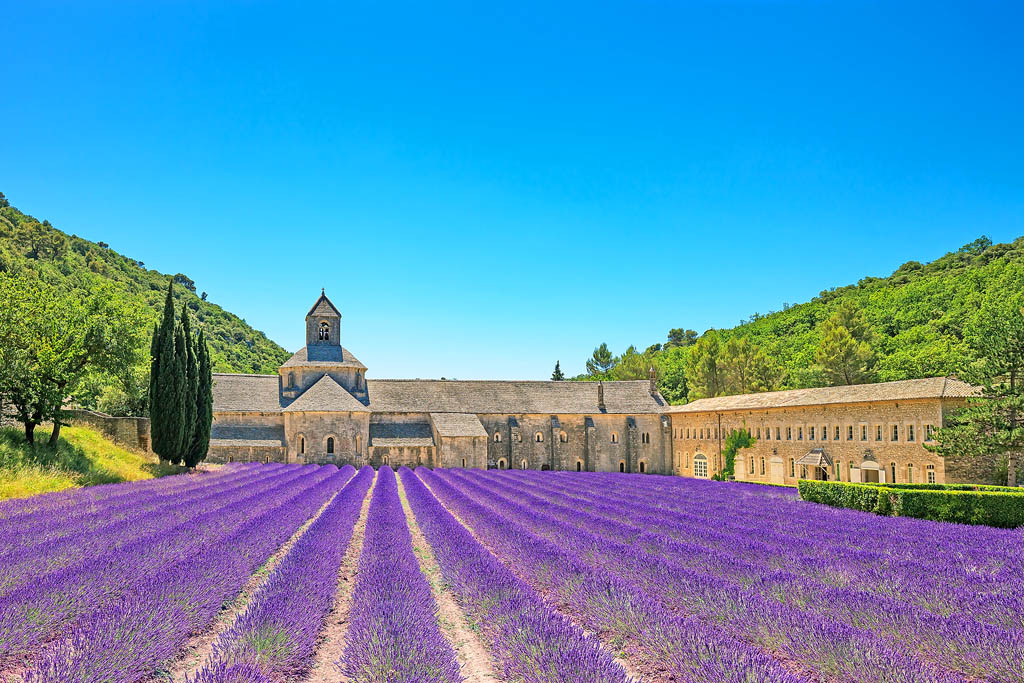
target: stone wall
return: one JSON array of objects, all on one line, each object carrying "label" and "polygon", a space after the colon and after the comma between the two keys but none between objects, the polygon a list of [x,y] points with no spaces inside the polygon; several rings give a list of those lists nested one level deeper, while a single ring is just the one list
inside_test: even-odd
[{"label": "stone wall", "polygon": [[100,432],[116,443],[125,447],[146,452],[150,451],[150,420],[146,417],[116,417],[98,412],[80,409],[65,410],[68,424],[86,426]]}]

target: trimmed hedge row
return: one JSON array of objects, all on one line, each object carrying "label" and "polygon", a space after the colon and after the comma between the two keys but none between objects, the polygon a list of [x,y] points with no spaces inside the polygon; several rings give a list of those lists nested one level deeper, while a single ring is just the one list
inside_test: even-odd
[{"label": "trimmed hedge row", "polygon": [[1024,495],[1024,488],[1018,487],[1013,487],[977,484],[939,484],[917,483],[886,483],[882,484],[871,484],[877,486],[882,486],[887,488],[933,490],[968,491],[997,491],[1015,493]]},{"label": "trimmed hedge row", "polygon": [[911,488],[906,485],[884,485],[826,481],[800,480],[798,486],[801,499],[833,506],[872,512],[877,514],[1008,528],[1024,527],[1024,493],[1006,487],[997,491],[981,490],[936,489]]}]

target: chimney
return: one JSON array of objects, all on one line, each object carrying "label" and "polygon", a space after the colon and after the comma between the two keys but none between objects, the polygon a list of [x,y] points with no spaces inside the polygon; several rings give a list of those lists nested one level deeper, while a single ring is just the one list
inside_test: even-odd
[{"label": "chimney", "polygon": [[649,391],[652,396],[657,396],[657,389],[656,374],[655,370],[652,365],[649,369]]},{"label": "chimney", "polygon": [[598,407],[600,412],[606,412],[606,407],[604,399],[604,392],[603,381],[599,381],[598,388]]}]

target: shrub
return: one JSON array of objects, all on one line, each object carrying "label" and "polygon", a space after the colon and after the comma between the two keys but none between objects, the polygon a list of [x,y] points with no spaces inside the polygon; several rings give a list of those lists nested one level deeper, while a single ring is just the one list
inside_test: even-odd
[{"label": "shrub", "polygon": [[1014,488],[965,485],[894,484],[889,485],[801,480],[798,485],[801,499],[837,507],[873,512],[877,514],[1008,528],[1024,527],[1024,492]]}]

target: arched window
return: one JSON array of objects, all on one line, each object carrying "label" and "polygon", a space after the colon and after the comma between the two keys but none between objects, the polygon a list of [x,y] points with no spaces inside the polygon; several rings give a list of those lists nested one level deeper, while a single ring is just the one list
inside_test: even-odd
[{"label": "arched window", "polygon": [[891,483],[896,483],[897,479],[897,471],[896,467],[897,467],[895,462],[890,462],[891,479]]},{"label": "arched window", "polygon": [[305,440],[304,436],[300,436],[299,441],[299,452],[300,454],[304,454],[305,450]]},{"label": "arched window", "polygon": [[766,469],[765,458],[762,456],[760,459],[760,473],[763,477],[766,473]]},{"label": "arched window", "polygon": [[326,445],[326,451],[329,455],[334,453],[334,437],[328,437]]},{"label": "arched window", "polygon": [[502,470],[506,469],[507,464],[505,459],[503,458],[502,458],[498,460],[498,469]]},{"label": "arched window", "polygon": [[462,458],[462,468],[466,468],[466,459],[464,458]]},{"label": "arched window", "polygon": [[701,478],[708,478],[708,463],[706,457],[700,453],[694,456],[693,464],[694,476]]},{"label": "arched window", "polygon": [[576,463],[576,470],[577,472],[581,472],[582,470],[582,462],[578,460]]},{"label": "arched window", "polygon": [[318,334],[318,341],[329,341],[330,329],[330,324],[326,321],[322,321],[319,323]]},{"label": "arched window", "polygon": [[754,474],[754,466],[755,468],[754,460],[754,456],[752,455],[750,456],[749,457],[749,466],[748,470],[749,474]]},{"label": "arched window", "polygon": [[290,387],[294,387],[295,383],[294,372],[289,372],[288,377],[288,386]]},{"label": "arched window", "polygon": [[645,473],[646,471],[646,464],[642,459],[639,463],[639,472],[641,473]]},{"label": "arched window", "polygon": [[568,441],[568,436],[566,432],[565,431],[561,431],[559,435],[560,442],[565,443],[569,442]]},{"label": "arched window", "polygon": [[624,474],[625,470],[625,462],[620,460],[619,465],[619,472]]},{"label": "arched window", "polygon": [[355,440],[355,450],[357,455],[361,454],[361,435],[356,435]]},{"label": "arched window", "polygon": [[908,463],[907,468],[907,483],[914,483],[914,467],[912,463]]},{"label": "arched window", "polygon": [[541,470],[544,471],[548,471],[550,470],[550,466],[548,464],[544,464],[541,466]]},{"label": "arched window", "polygon": [[539,443],[544,441],[543,433],[539,431],[535,433],[535,442]]},{"label": "arched window", "polygon": [[493,436],[493,441],[496,443],[500,443],[502,440],[502,436],[500,432],[496,431]]},{"label": "arched window", "polygon": [[525,470],[526,468],[527,470],[527,460],[523,459],[521,462],[521,469]]},{"label": "arched window", "polygon": [[389,456],[385,455],[383,456],[382,457],[382,464],[384,465],[388,465],[389,463]]},{"label": "arched window", "polygon": [[611,437],[611,443],[615,444],[618,443],[618,435],[616,432],[612,432]]}]

